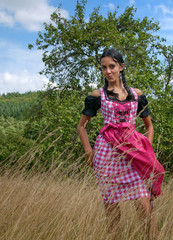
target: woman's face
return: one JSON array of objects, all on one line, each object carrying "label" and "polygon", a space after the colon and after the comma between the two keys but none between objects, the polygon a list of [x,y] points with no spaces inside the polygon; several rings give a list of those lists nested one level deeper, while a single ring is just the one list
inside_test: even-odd
[{"label": "woman's face", "polygon": [[108,81],[108,83],[111,83],[118,82],[120,78],[120,71],[122,71],[123,70],[125,65],[124,64],[120,65],[116,60],[117,59],[113,60],[111,57],[107,56],[108,57],[103,57],[101,60],[101,62],[102,72],[105,77]]}]

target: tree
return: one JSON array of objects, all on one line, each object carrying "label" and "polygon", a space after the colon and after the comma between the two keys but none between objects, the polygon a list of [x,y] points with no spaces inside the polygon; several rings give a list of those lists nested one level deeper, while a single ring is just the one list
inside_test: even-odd
[{"label": "tree", "polygon": [[[73,15],[68,19],[63,18],[60,13],[60,6],[51,16],[52,23],[48,24],[44,24],[45,28],[43,32],[39,32],[35,45],[39,49],[44,51],[43,56],[43,60],[45,67],[40,74],[45,74],[50,80],[49,90],[40,97],[40,101],[37,109],[33,114],[26,130],[26,134],[37,138],[40,130],[43,130],[48,124],[47,133],[53,131],[57,128],[62,136],[60,141],[57,134],[47,143],[47,146],[53,142],[58,138],[58,141],[51,150],[52,154],[55,156],[63,152],[65,147],[69,146],[73,146],[74,142],[77,137],[76,130],[76,126],[79,119],[85,93],[91,92],[93,84],[96,88],[103,84],[103,78],[100,69],[100,55],[104,48],[114,47],[119,49],[122,53],[125,59],[126,69],[126,73],[129,85],[140,89],[147,94],[151,102],[150,107],[152,111],[152,118],[155,128],[156,143],[154,145],[155,150],[159,153],[158,158],[163,163],[170,161],[172,154],[172,124],[170,116],[172,92],[172,46],[166,47],[164,44],[166,39],[162,39],[155,34],[159,29],[159,23],[145,17],[141,20],[135,18],[136,9],[132,6],[125,9],[124,13],[118,15],[118,8],[113,12],[108,12],[105,18],[99,12],[99,7],[94,9],[86,22],[85,19],[85,12],[86,0],[77,1],[74,17]],[[97,123],[94,121],[94,126],[90,122],[89,129],[89,138],[94,141],[95,136],[101,125],[100,117]],[[71,161],[75,161],[76,156],[81,156],[81,146],[77,145],[75,157],[71,157]],[[158,59],[162,53],[164,64]],[[29,48],[34,47],[30,43]],[[69,91],[63,91],[64,88]]]},{"label": "tree", "polygon": [[164,84],[165,94],[166,96],[171,94],[173,90],[172,86],[172,82],[171,82],[173,79],[173,45],[171,46],[164,46],[166,45],[162,46],[162,53],[164,57]]},{"label": "tree", "polygon": [[33,142],[31,139],[27,139],[23,136],[24,134],[24,129],[27,122],[25,121],[17,120],[11,117],[9,117],[6,119],[2,116],[0,116],[0,132],[1,136],[0,151],[0,164],[4,164],[8,163],[10,154],[13,154],[13,157],[17,159],[17,158],[23,154],[32,146]]},{"label": "tree", "polygon": [[[99,7],[94,9],[90,15],[88,21],[85,21],[85,8],[87,1],[85,0],[77,1],[74,17],[72,16],[68,19],[63,18],[60,13],[60,6],[51,16],[52,23],[48,24],[44,24],[46,30],[38,33],[38,38],[35,44],[38,49],[44,50],[43,56],[43,60],[45,67],[41,72],[49,77],[50,82],[56,82],[59,87],[64,87],[75,89],[79,89],[82,87],[88,88],[92,84],[99,86],[103,79],[99,67],[100,54],[105,47],[115,47],[122,51],[126,61],[128,79],[129,81],[129,85],[132,84],[143,89],[150,87],[155,94],[156,88],[156,80],[157,82],[157,87],[163,87],[158,84],[158,77],[157,73],[160,75],[158,68],[160,62],[157,57],[158,46],[162,46],[163,39],[153,33],[157,32],[159,29],[159,24],[153,20],[150,20],[146,17],[141,20],[134,17],[136,10],[134,6],[125,8],[125,12],[118,16],[118,7],[113,13],[108,11],[107,17],[103,17],[99,12]],[[30,43],[29,48],[34,47]]]}]

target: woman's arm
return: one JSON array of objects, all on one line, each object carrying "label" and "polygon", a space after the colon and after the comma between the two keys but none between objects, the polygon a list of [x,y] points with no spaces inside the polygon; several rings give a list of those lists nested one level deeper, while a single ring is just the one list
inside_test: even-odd
[{"label": "woman's arm", "polygon": [[78,125],[78,133],[82,144],[84,148],[85,152],[88,152],[92,150],[91,146],[89,142],[88,137],[86,130],[86,128],[91,118],[90,116],[82,115],[82,116]]},{"label": "woman's arm", "polygon": [[[150,116],[148,116],[144,118],[141,119],[143,120],[146,131],[146,135],[152,145],[153,141],[154,133],[154,130]],[[137,89],[135,89],[136,92],[138,96],[141,96],[143,94],[141,90]]]},{"label": "woman's arm", "polygon": [[86,128],[91,118],[90,116],[82,115],[82,116],[78,125],[78,132],[80,139],[85,151],[86,155],[85,161],[86,161],[88,165],[92,166],[93,156],[94,156],[94,152],[89,142],[88,137],[86,130]]},{"label": "woman's arm", "polygon": [[[94,157],[94,152],[92,148],[88,139],[88,134],[87,136],[86,128],[91,118],[91,116],[86,116],[88,115],[83,114],[78,125],[78,132],[80,139],[85,151],[86,155],[86,159],[85,159],[88,164],[91,165],[92,165],[93,155]],[[93,91],[91,95],[96,97],[100,96],[100,91],[98,88],[97,90]]]},{"label": "woman's arm", "polygon": [[152,145],[153,142],[154,132],[154,130],[151,120],[150,116],[145,117],[147,118],[142,118],[143,121],[145,126],[147,137]]}]

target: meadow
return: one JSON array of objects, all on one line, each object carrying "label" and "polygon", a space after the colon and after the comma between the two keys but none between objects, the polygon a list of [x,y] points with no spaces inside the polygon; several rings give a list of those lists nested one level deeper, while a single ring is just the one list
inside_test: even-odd
[{"label": "meadow", "polygon": [[[75,170],[81,162],[80,159],[63,171],[60,166],[56,167],[45,173],[31,171],[27,173],[15,165],[9,171],[8,167],[1,173],[0,180],[0,240],[114,240],[114,233],[110,234],[107,233],[106,219],[104,206],[92,170],[84,165],[80,166],[81,170],[77,175]],[[173,206],[172,202],[173,190],[173,181],[170,177],[169,180],[165,180],[163,187],[164,195],[155,200],[155,207],[153,213],[159,229],[159,240],[169,240],[173,239]],[[144,222],[140,221],[136,212],[133,201],[123,202],[120,205],[122,213],[121,220],[116,229],[120,240],[144,240],[148,238],[143,235]],[[72,174],[73,170],[76,174]]]}]

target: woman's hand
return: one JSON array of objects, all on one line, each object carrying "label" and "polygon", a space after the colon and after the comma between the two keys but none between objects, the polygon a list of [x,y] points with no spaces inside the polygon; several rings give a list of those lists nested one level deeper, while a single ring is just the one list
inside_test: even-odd
[{"label": "woman's hand", "polygon": [[86,160],[87,165],[91,166],[92,168],[93,164],[94,152],[92,149],[91,151],[87,152],[86,153],[85,162]]}]

